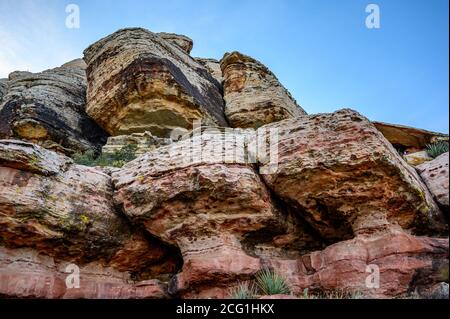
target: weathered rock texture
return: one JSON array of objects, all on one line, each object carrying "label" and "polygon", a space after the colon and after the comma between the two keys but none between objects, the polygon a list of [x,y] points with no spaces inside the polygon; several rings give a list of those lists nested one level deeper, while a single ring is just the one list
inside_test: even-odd
[{"label": "weathered rock texture", "polygon": [[7,89],[7,79],[0,79],[0,104],[1,104],[3,97],[6,93]]},{"label": "weathered rock texture", "polygon": [[[330,114],[307,115],[268,69],[256,60],[236,52],[225,55],[221,62],[210,59],[195,59],[189,56],[193,41],[186,37],[134,28],[121,30],[95,43],[84,51],[85,61],[78,59],[42,73],[12,72],[7,82],[0,80],[0,137],[11,138],[0,140],[0,297],[31,298],[230,298],[230,290],[244,281],[254,280],[258,271],[268,268],[285,277],[293,296],[279,295],[264,298],[300,298],[306,287],[313,294],[357,292],[367,297],[383,298],[417,296],[424,298],[448,298],[448,225],[442,210],[448,212],[448,153],[414,168],[401,157],[413,164],[422,159],[411,153],[423,150],[425,144],[448,137],[441,134],[381,123],[372,123],[355,111],[346,109]],[[69,153],[91,149],[111,153],[130,144],[136,144],[138,157],[121,168],[80,166],[67,156],[46,148]],[[85,114],[86,73],[88,78],[87,113],[112,136],[104,146],[106,134]],[[72,288],[77,282],[74,276],[79,268],[80,286]],[[226,102],[226,115],[233,128],[225,120],[223,94]],[[203,126],[192,125],[194,120],[202,120]]]},{"label": "weathered rock texture", "polygon": [[186,36],[172,33],[161,32],[156,34],[159,36],[170,43],[174,44],[180,48],[188,54],[190,54],[191,51],[193,47],[193,40]]},{"label": "weathered rock texture", "polygon": [[251,128],[256,128],[262,125],[298,116],[307,114],[296,102],[285,88],[280,83],[274,74],[258,61],[250,57],[237,52],[233,52],[224,56],[220,63],[221,68],[224,80],[223,84],[224,88],[224,97],[226,105],[225,112],[228,121],[232,127]]},{"label": "weathered rock texture", "polygon": [[332,114],[322,114],[292,119],[265,126],[260,129],[278,129],[280,138],[277,146],[279,157],[277,172],[273,174],[263,174],[264,181],[280,198],[293,207],[325,238],[333,241],[349,239],[358,234],[375,232],[384,229],[393,223],[418,234],[427,233],[446,233],[447,227],[444,218],[427,189],[414,169],[405,163],[391,145],[367,119],[356,112],[345,108]]},{"label": "weathered rock texture", "polygon": [[102,151],[104,153],[112,153],[119,150],[128,145],[136,145],[137,147],[135,154],[137,155],[141,155],[147,152],[152,151],[162,146],[169,145],[173,141],[169,138],[162,138],[154,136],[149,132],[142,133],[134,133],[130,135],[124,135],[109,137],[107,143],[103,146]]},{"label": "weathered rock texture", "polygon": [[[247,278],[257,272],[260,267],[260,259],[249,256],[243,251],[240,241],[246,233],[253,232],[277,223],[276,212],[267,189],[253,167],[245,164],[226,164],[223,159],[225,149],[239,151],[233,141],[223,149],[219,135],[205,134],[164,147],[147,154],[128,164],[120,171],[113,173],[113,180],[117,190],[115,196],[116,203],[122,206],[125,213],[133,222],[143,224],[148,231],[165,242],[179,247],[183,256],[183,270],[172,282],[171,293],[180,294],[223,285],[229,282]],[[216,157],[201,157],[200,148],[217,149]],[[190,157],[187,153],[191,144],[197,146]]]},{"label": "weathered rock texture", "polygon": [[169,252],[168,248],[138,230],[131,229],[128,223],[114,208],[112,198],[113,189],[109,176],[98,170],[84,166],[74,165],[70,159],[32,144],[13,140],[0,140],[0,237],[2,244],[11,247],[29,247],[51,256],[80,263],[84,263],[95,260],[111,266],[119,270],[137,272],[147,271],[156,264],[154,271],[158,272],[158,262],[163,261]]},{"label": "weathered rock texture", "polygon": [[448,139],[448,135],[444,134],[406,126],[401,125],[391,124],[380,122],[372,122],[375,126],[386,138],[390,142],[395,146],[405,149],[411,149],[421,150],[425,148],[427,144],[434,142],[437,139],[442,139],[440,138]]},{"label": "weathered rock texture", "polygon": [[223,80],[222,71],[220,66],[220,62],[217,60],[209,58],[196,58],[195,60],[204,66],[209,72],[216,81],[220,84],[222,84]]},{"label": "weathered rock texture", "polygon": [[403,157],[405,161],[409,164],[413,166],[417,166],[424,163],[432,160],[432,159],[428,154],[426,150],[425,151],[421,151],[408,154],[404,155]]},{"label": "weathered rock texture", "polygon": [[79,267],[79,286],[74,286],[75,282],[67,277],[75,272],[68,262],[59,262],[48,256],[43,255],[32,249],[8,249],[0,246],[0,297],[27,298],[39,298],[90,299],[133,299],[168,298],[167,285],[157,280],[142,281],[134,283],[128,274],[94,263]]},{"label": "weathered rock texture", "polygon": [[192,129],[193,120],[201,120],[206,124],[227,126],[223,113],[223,100],[219,89],[206,69],[181,49],[171,44],[158,35],[144,29],[123,29],[97,42],[84,51],[85,59],[88,65],[87,74],[88,78],[87,107],[88,114],[111,135],[121,135],[149,131],[158,137],[168,137],[174,128]]},{"label": "weathered rock texture", "polygon": [[442,206],[448,215],[449,207],[449,152],[441,155],[432,161],[423,164],[418,166],[417,169],[419,171],[420,175],[428,187],[428,188],[433,195],[437,203]]},{"label": "weathered rock texture", "polygon": [[84,70],[75,65],[69,65],[34,74],[29,72],[13,72],[9,77],[7,94],[3,97],[3,101],[0,105],[0,138],[15,138],[30,141],[42,145],[43,147],[70,154],[74,152],[82,152],[92,149],[100,151],[101,145],[106,142],[106,133],[92,120],[85,114],[86,92],[86,79]]},{"label": "weathered rock texture", "polygon": [[[333,292],[337,291],[360,292],[364,297],[381,298],[386,298],[394,296],[402,296],[406,297],[417,289],[421,290],[431,287],[435,284],[444,281],[448,281],[448,238],[439,238],[417,237],[409,235],[399,230],[390,229],[384,232],[369,236],[363,235],[347,241],[343,241],[332,245],[323,250],[307,254],[296,260],[268,260],[264,263],[270,267],[285,275],[292,291],[301,294],[304,289],[308,288],[310,292]],[[368,276],[379,271],[379,286],[367,286]],[[375,283],[370,277],[368,283]]]}]

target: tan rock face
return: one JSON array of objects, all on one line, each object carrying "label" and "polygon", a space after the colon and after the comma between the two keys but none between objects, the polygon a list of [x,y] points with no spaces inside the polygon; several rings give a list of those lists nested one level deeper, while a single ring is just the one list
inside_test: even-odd
[{"label": "tan rock face", "polygon": [[216,81],[220,84],[222,84],[223,80],[222,71],[220,66],[220,62],[218,60],[205,58],[196,58],[195,60],[204,66],[209,72]]},{"label": "tan rock face", "polygon": [[417,166],[424,163],[432,160],[432,158],[428,155],[427,151],[419,151],[421,152],[416,152],[409,154],[404,155],[403,157],[405,161],[409,164],[413,166]]},{"label": "tan rock face", "polygon": [[162,146],[169,145],[173,141],[169,138],[161,138],[154,136],[149,132],[142,133],[134,133],[130,135],[124,135],[109,137],[107,143],[103,146],[102,151],[104,153],[112,153],[121,149],[127,145],[137,145],[136,155],[141,155],[147,152],[152,151]]},{"label": "tan rock face", "polygon": [[118,269],[137,272],[147,270],[148,266],[160,262],[166,257],[168,250],[156,240],[147,238],[143,233],[130,229],[129,225],[115,210],[112,199],[113,191],[109,175],[95,169],[73,164],[70,159],[29,143],[9,140],[0,142],[0,237],[3,244],[12,247],[32,247],[45,254],[82,263],[95,259]]},{"label": "tan rock face", "polygon": [[224,88],[224,98],[226,103],[225,112],[228,121],[232,127],[251,128],[256,128],[262,125],[298,116],[307,114],[296,102],[289,93],[279,82],[273,73],[262,64],[254,59],[237,52],[225,55],[220,64],[224,80],[223,84]]},{"label": "tan rock face", "polygon": [[420,175],[428,187],[428,188],[434,197],[437,203],[441,205],[448,214],[449,202],[449,152],[441,155],[431,161],[418,166],[417,169]]},{"label": "tan rock face", "polygon": [[193,47],[193,40],[186,36],[172,33],[161,32],[156,34],[159,36],[170,43],[174,44],[180,48],[188,54],[190,54],[191,51]]},{"label": "tan rock face", "polygon": [[[79,267],[79,287],[73,286],[76,282],[67,277],[75,272],[67,262],[59,262],[50,257],[43,255],[32,249],[8,249],[0,246],[0,296],[6,296],[16,298],[41,298],[88,299],[154,299],[168,298],[166,285],[157,280],[153,280],[131,283],[130,275],[95,263]],[[66,286],[66,279],[70,285]]]},{"label": "tan rock face", "polygon": [[[416,289],[431,286],[436,283],[449,280],[445,278],[446,268],[448,277],[448,238],[441,238],[416,237],[397,230],[389,230],[378,234],[369,236],[358,236],[352,240],[340,242],[330,246],[323,250],[307,254],[296,260],[266,260],[266,264],[286,276],[292,292],[301,294],[306,287],[311,292],[332,292],[339,291],[358,292],[367,297],[378,298],[407,295]],[[379,278],[378,286],[376,281],[375,277]]]},{"label": "tan rock face", "polygon": [[57,151],[68,154],[90,150],[100,151],[101,145],[106,142],[106,133],[91,119],[85,114],[86,94],[86,77],[84,69],[76,65],[76,60],[71,64],[39,73],[21,72],[13,72],[8,82],[8,90],[3,97],[3,101],[0,105],[0,138],[8,138],[26,140]]},{"label": "tan rock face", "polygon": [[403,149],[414,148],[420,150],[425,148],[427,144],[432,143],[435,138],[446,138],[448,141],[448,135],[410,127],[401,125],[391,124],[380,122],[373,122],[375,126],[386,138],[390,143],[398,147],[402,147]]},{"label": "tan rock face", "polygon": [[251,165],[225,163],[222,156],[202,158],[194,162],[186,162],[188,147],[197,143],[202,148],[214,149],[223,154],[226,148],[216,147],[221,140],[213,134],[200,137],[195,137],[157,149],[124,166],[122,170],[113,173],[113,180],[117,190],[114,197],[117,204],[121,205],[125,213],[133,222],[143,224],[148,231],[165,242],[179,247],[183,256],[184,263],[182,271],[172,283],[171,292],[181,294],[191,289],[197,289],[214,286],[248,277],[256,272],[260,268],[259,259],[248,255],[244,252],[240,240],[248,233],[276,224],[276,212],[267,189]]},{"label": "tan rock face", "polygon": [[393,223],[417,233],[445,233],[447,229],[445,219],[414,169],[405,163],[391,145],[371,123],[357,112],[346,109],[330,114],[322,114],[292,119],[269,125],[261,129],[278,129],[279,135],[278,152],[279,156],[278,169],[275,174],[263,174],[263,178],[269,187],[289,205],[295,208],[302,217],[325,238],[332,240],[350,239],[357,234],[376,232]]},{"label": "tan rock face", "polygon": [[227,126],[223,113],[223,101],[220,91],[205,68],[194,60],[180,48],[170,44],[158,35],[144,29],[123,29],[97,42],[84,51],[85,59],[88,65],[87,74],[88,78],[87,105],[87,113],[111,135],[121,135],[149,131],[156,136],[168,137],[173,129],[178,128],[192,129],[193,120],[200,120],[209,125]]}]

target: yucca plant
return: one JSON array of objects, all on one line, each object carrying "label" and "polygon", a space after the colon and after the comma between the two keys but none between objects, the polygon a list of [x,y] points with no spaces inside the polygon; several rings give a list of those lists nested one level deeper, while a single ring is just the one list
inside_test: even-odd
[{"label": "yucca plant", "polygon": [[257,294],[254,285],[247,282],[242,282],[244,283],[241,283],[236,287],[230,290],[230,293],[231,299],[251,299],[255,298]]},{"label": "yucca plant", "polygon": [[437,142],[432,144],[428,144],[426,147],[426,150],[429,156],[433,158],[435,158],[444,153],[448,152],[449,150],[449,143],[446,141],[439,141]]},{"label": "yucca plant", "polygon": [[275,272],[267,268],[260,271],[256,276],[256,281],[259,288],[263,294],[268,295],[286,294],[290,294],[290,290],[288,286],[284,277]]}]

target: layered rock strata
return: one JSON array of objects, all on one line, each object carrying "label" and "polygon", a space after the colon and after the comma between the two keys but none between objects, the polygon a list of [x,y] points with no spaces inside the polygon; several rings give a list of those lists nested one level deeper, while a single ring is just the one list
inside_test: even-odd
[{"label": "layered rock strata", "polygon": [[26,140],[41,145],[46,148],[69,154],[91,150],[100,151],[101,147],[106,141],[106,133],[91,119],[85,114],[86,94],[86,80],[85,71],[76,65],[68,65],[39,73],[21,72],[14,72],[9,76],[8,89],[0,105],[0,138],[8,138]]},{"label": "layered rock strata", "polygon": [[84,58],[88,65],[87,72],[88,80],[87,103],[87,113],[112,136],[150,131],[154,135],[160,137],[169,137],[172,130],[176,128],[192,129],[194,119],[210,125],[227,126],[223,113],[224,106],[221,93],[214,80],[207,70],[177,46],[171,44],[158,35],[144,29],[122,29],[98,41],[84,51]]},{"label": "layered rock strata", "polygon": [[448,215],[449,209],[449,154],[448,152],[439,156],[433,160],[429,162],[420,165],[416,168],[422,178],[436,201],[443,209]]},{"label": "layered rock strata", "polygon": [[[138,230],[130,227],[129,223],[115,210],[112,197],[113,190],[109,175],[95,169],[73,164],[69,158],[50,151],[33,144],[12,140],[0,140],[0,237],[2,245],[13,248],[27,247],[35,249],[41,253],[67,261],[71,261],[83,264],[94,260],[122,271],[139,272],[154,270],[157,276],[159,270],[158,263],[173,260],[168,254],[173,252],[161,243]],[[176,272],[176,264],[169,271]]]},{"label": "layered rock strata", "polygon": [[276,77],[268,68],[258,61],[250,57],[237,52],[226,54],[220,62],[223,77],[224,97],[226,105],[225,112],[228,121],[232,127],[249,128],[257,128],[266,124],[307,114],[296,102],[285,88],[280,83]]}]

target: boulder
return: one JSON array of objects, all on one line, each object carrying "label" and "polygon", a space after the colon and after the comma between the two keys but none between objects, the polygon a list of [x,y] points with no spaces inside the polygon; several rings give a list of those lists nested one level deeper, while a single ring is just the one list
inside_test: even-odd
[{"label": "boulder", "polygon": [[305,115],[306,113],[296,102],[285,88],[280,83],[276,77],[268,68],[258,61],[250,57],[237,52],[225,54],[220,63],[223,76],[224,97],[226,105],[225,112],[228,122],[232,127],[249,128],[256,128],[265,124],[271,123],[294,117]]},{"label": "boulder", "polygon": [[79,58],[68,62],[62,65],[61,67],[66,68],[76,68],[80,69],[85,70],[87,69],[87,65],[85,61],[81,58]]},{"label": "boulder", "polygon": [[180,35],[172,33],[161,32],[156,34],[165,40],[177,46],[187,53],[189,55],[193,47],[193,40],[188,37],[184,35]]},{"label": "boulder", "polygon": [[260,161],[260,170],[264,171],[262,176],[269,188],[313,227],[322,237],[330,242],[349,239],[359,234],[381,231],[390,225],[397,225],[416,234],[446,234],[448,229],[445,219],[427,189],[414,169],[405,163],[389,142],[383,136],[365,117],[350,109],[344,109],[331,114],[322,114],[300,117],[264,126],[258,130],[275,130],[278,134],[278,142],[270,146],[277,150],[278,162]]},{"label": "boulder", "polygon": [[404,160],[409,164],[413,166],[417,166],[424,163],[432,160],[432,158],[428,155],[427,151],[421,151],[417,152],[414,152],[403,156]]},{"label": "boulder", "polygon": [[[116,192],[114,197],[116,203],[130,219],[133,223],[142,224],[149,233],[169,244],[179,247],[184,261],[182,271],[172,280],[169,291],[174,294],[191,294],[195,291],[198,296],[201,292],[211,288],[217,293],[217,287],[225,288],[231,282],[248,278],[260,269],[260,259],[245,253],[241,242],[246,234],[265,228],[274,228],[281,219],[263,182],[250,163],[225,161],[227,152],[244,156],[244,150],[238,148],[238,141],[232,140],[225,145],[223,138],[218,132],[205,132],[198,136],[195,130],[192,137],[152,151],[127,164],[120,170],[112,173]],[[212,297],[211,292],[202,295]]]},{"label": "boulder", "polygon": [[172,130],[176,128],[192,129],[194,119],[209,125],[227,126],[223,113],[224,106],[221,93],[214,80],[205,68],[177,46],[172,45],[160,36],[144,29],[135,28],[120,30],[98,41],[84,51],[84,58],[88,65],[87,72],[88,80],[87,103],[87,113],[110,134],[114,136],[148,131],[159,137],[169,137]]},{"label": "boulder", "polygon": [[[0,240],[2,244],[12,248],[29,247],[49,256],[79,263],[86,263],[94,260],[122,271],[139,272],[144,271],[148,272],[152,266],[165,260],[168,254],[174,252],[161,243],[138,230],[132,229],[128,223],[115,209],[112,196],[113,190],[110,177],[101,171],[91,168],[73,164],[69,158],[29,143],[11,140],[0,140]],[[156,273],[159,268],[154,266]]]},{"label": "boulder", "polygon": [[0,138],[6,138],[26,140],[40,145],[44,147],[68,154],[90,150],[100,151],[101,147],[106,141],[106,133],[92,120],[85,114],[86,94],[86,78],[84,69],[74,66],[64,66],[39,73],[21,72],[14,72],[10,74],[8,84],[8,92],[3,96],[3,100],[0,106]]},{"label": "boulder", "polygon": [[448,213],[449,207],[449,154],[448,152],[439,156],[433,160],[429,162],[424,163],[416,167],[417,170],[427,186],[430,191],[433,195],[437,203],[442,206],[444,210]]},{"label": "boulder", "polygon": [[421,150],[425,149],[427,144],[433,143],[436,139],[441,139],[443,138],[448,140],[448,135],[444,134],[411,127],[401,125],[385,123],[381,122],[373,122],[376,128],[384,135],[386,139],[398,149],[404,150],[413,148],[411,149]]},{"label": "boulder", "polygon": [[[168,298],[167,285],[157,280],[150,280],[133,283],[128,273],[120,272],[111,268],[94,263],[79,267],[73,264],[57,261],[53,258],[42,254],[32,249],[9,249],[0,246],[0,296],[12,298],[79,299],[157,299]],[[79,270],[79,285],[69,277],[75,275],[75,269]]]}]

